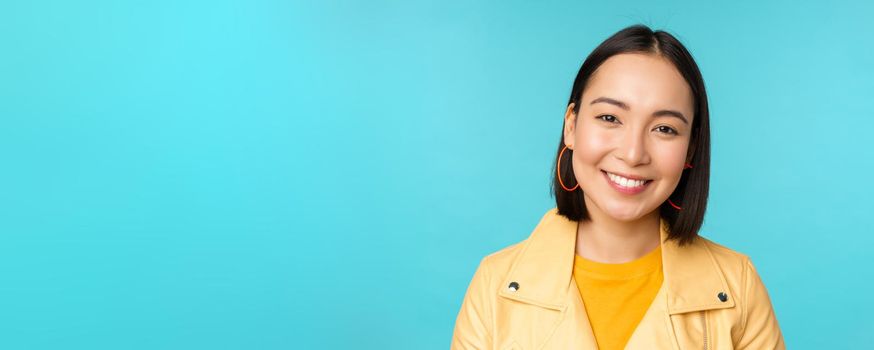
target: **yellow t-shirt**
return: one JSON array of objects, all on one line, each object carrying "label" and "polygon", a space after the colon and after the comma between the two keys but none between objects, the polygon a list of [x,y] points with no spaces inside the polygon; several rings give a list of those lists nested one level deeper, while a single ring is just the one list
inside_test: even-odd
[{"label": "yellow t-shirt", "polygon": [[592,329],[600,350],[623,349],[638,324],[650,306],[663,281],[661,250],[660,246],[645,255],[631,262],[614,264],[596,262],[575,254],[573,274],[582,298]]}]

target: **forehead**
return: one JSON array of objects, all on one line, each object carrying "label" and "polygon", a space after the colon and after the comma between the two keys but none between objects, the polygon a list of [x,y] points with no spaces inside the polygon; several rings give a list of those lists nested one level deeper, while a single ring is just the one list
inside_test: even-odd
[{"label": "forehead", "polygon": [[625,102],[634,110],[654,110],[668,108],[681,110],[685,115],[692,116],[694,105],[692,93],[688,84],[674,65],[665,58],[651,54],[643,54],[633,53],[615,55],[609,58],[599,66],[590,78],[583,94],[583,106],[587,106],[593,99],[604,96]]}]

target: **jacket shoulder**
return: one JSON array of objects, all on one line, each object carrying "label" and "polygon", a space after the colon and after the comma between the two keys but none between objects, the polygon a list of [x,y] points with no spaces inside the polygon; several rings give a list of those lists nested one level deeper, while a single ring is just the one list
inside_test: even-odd
[{"label": "jacket shoulder", "polygon": [[523,239],[524,240],[511,244],[491,253],[490,253],[483,258],[483,262],[488,265],[489,270],[497,274],[508,271],[516,257],[523,251],[530,238]]},{"label": "jacket shoulder", "polygon": [[725,275],[730,288],[737,290],[741,289],[746,266],[750,261],[749,256],[743,253],[716,242],[703,236],[699,236],[700,243],[707,248],[707,250],[713,258],[715,262]]},{"label": "jacket shoulder", "polygon": [[718,263],[734,264],[743,264],[750,259],[748,255],[723,245],[703,236],[699,236],[699,238],[708,249]]},{"label": "jacket shoulder", "polygon": [[528,244],[537,233],[540,227],[556,217],[557,212],[557,208],[551,208],[543,215],[528,237],[522,240],[504,247],[487,255],[483,258],[483,262],[490,266],[493,272],[501,277],[509,271],[518,256],[527,248]]}]

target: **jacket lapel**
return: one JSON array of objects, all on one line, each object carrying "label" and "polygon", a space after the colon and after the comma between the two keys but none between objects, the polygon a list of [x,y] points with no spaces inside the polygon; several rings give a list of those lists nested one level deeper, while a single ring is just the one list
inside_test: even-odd
[{"label": "jacket lapel", "polygon": [[[497,294],[502,297],[562,312],[568,321],[575,322],[579,328],[586,329],[578,343],[574,344],[594,348],[594,340],[585,310],[573,277],[573,264],[575,253],[577,223],[557,214],[557,208],[551,208],[542,218],[529,237],[523,249],[513,262]],[[733,307],[735,298],[731,294],[726,302],[720,301],[717,296],[720,292],[729,293],[725,277],[705,243],[701,239],[680,248],[675,241],[667,241],[668,227],[665,219],[660,219],[660,229],[664,282],[652,304],[632,336],[629,345],[637,341],[649,342],[654,337],[664,337],[670,329],[670,315],[701,310]],[[514,292],[506,287],[515,281],[519,287]]]}]

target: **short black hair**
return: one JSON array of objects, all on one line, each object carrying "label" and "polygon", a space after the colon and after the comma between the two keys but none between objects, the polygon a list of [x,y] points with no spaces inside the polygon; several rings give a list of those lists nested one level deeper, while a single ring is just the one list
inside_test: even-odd
[{"label": "short black hair", "polygon": [[[710,143],[709,112],[704,82],[698,66],[689,52],[673,35],[661,30],[654,31],[645,25],[638,24],[627,27],[612,35],[592,51],[583,63],[575,78],[568,103],[574,103],[574,114],[579,113],[583,91],[595,70],[609,58],[615,55],[625,53],[641,53],[657,55],[666,59],[676,67],[690,87],[694,100],[694,115],[689,148],[690,154],[687,160],[693,167],[684,171],[675,191],[668,197],[671,201],[682,207],[682,211],[675,209],[667,201],[660,206],[660,215],[667,221],[669,234],[668,239],[674,239],[682,246],[695,240],[702,225],[706,209],[709,189]],[[559,155],[565,145],[564,138],[564,125],[562,125],[562,133],[551,172],[551,189],[556,201],[558,214],[575,221],[586,221],[590,219],[583,197],[582,189],[578,188],[570,192],[564,190],[558,178],[558,171],[566,187],[574,188],[577,183],[571,163],[572,149],[567,149],[560,160]]]}]

